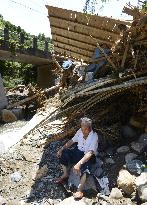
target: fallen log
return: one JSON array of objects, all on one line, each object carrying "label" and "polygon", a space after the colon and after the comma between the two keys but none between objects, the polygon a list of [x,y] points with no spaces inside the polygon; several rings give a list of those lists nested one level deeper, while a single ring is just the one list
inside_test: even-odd
[{"label": "fallen log", "polygon": [[7,109],[11,109],[15,107],[17,107],[21,105],[23,105],[29,102],[30,101],[34,100],[35,98],[39,97],[40,94],[43,94],[48,93],[55,90],[59,88],[59,85],[55,85],[57,86],[54,86],[50,88],[44,90],[39,93],[37,93],[34,95],[26,98],[18,102],[16,102],[7,106]]}]

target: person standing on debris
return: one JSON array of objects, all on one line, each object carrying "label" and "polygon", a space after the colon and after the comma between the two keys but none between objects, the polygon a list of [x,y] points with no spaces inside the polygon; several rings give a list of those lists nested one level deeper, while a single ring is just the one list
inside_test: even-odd
[{"label": "person standing on debris", "polygon": [[[74,137],[70,140],[61,148],[59,150],[57,153],[57,157],[59,158],[61,166],[62,166],[63,170],[63,175],[59,178],[55,179],[55,183],[61,183],[68,179],[69,173],[69,167],[71,167],[71,165],[74,165],[73,170],[77,175],[80,175],[80,183],[78,187],[78,189],[74,196],[75,199],[81,199],[83,196],[83,189],[87,176],[90,172],[92,166],[96,161],[96,156],[98,145],[98,137],[97,133],[92,130],[92,123],[91,119],[85,117],[81,119],[81,127],[76,133]],[[75,143],[77,143],[77,147],[76,145],[74,149],[68,149]]]}]

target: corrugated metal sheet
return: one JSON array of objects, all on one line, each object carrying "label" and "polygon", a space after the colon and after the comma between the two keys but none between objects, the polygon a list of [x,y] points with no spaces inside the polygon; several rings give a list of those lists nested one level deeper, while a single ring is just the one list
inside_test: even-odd
[{"label": "corrugated metal sheet", "polygon": [[[87,15],[83,13],[78,12],[59,8],[50,6],[46,6],[48,10],[49,19],[54,46],[55,52],[61,55],[68,56],[80,60],[82,59],[87,62],[91,61],[91,57],[93,52],[96,47],[96,42],[101,43],[99,44],[105,43],[111,47],[115,41],[119,39],[119,31],[117,25],[120,24],[130,25],[126,22],[105,17],[101,17],[96,15]],[[89,36],[92,35],[92,37]]]}]

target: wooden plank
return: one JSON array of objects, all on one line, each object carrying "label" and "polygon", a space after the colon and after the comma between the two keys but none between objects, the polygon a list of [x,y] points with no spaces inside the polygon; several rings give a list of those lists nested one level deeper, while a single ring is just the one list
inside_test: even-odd
[{"label": "wooden plank", "polygon": [[51,28],[53,26],[69,30],[78,33],[76,32],[87,35],[92,35],[96,38],[100,38],[99,37],[104,39],[105,40],[112,41],[116,41],[119,37],[120,35],[117,34],[111,31],[104,30],[87,25],[82,25],[81,23],[73,22],[69,20],[66,20],[53,17],[48,18],[50,19],[50,24]]},{"label": "wooden plank", "polygon": [[72,51],[64,50],[63,48],[55,47],[55,52],[56,52],[62,56],[62,55],[66,57],[67,56],[72,59],[74,59],[78,61],[81,61],[81,58],[84,62],[88,62],[92,59],[86,56],[75,53]]},{"label": "wooden plank", "polygon": [[52,38],[53,41],[56,42],[61,42],[65,44],[67,44],[73,46],[80,47],[78,48],[84,49],[90,51],[94,51],[94,50],[96,47],[96,45],[89,44],[88,42],[86,43],[80,42],[76,40],[71,39],[56,35],[53,35]]},{"label": "wooden plank", "polygon": [[93,53],[94,53],[94,51],[92,52],[84,50],[80,48],[75,47],[70,45],[58,42],[55,41],[54,44],[55,47],[59,47],[64,49],[67,50],[75,52],[75,53],[83,55],[87,57],[91,58]]},{"label": "wooden plank", "polygon": [[50,16],[55,16],[59,18],[63,18],[67,20],[73,21],[74,22],[78,22],[84,25],[88,25],[87,24],[93,27],[96,27],[105,30],[113,31],[119,33],[119,31],[117,27],[117,24],[121,24],[130,25],[130,23],[128,22],[118,20],[106,17],[103,17],[95,15],[87,15],[84,13],[59,8],[50,6],[46,6],[46,7],[48,10],[49,17]]},{"label": "wooden plank", "polygon": [[[79,33],[74,33],[76,32],[69,31],[65,29],[63,29],[56,27],[52,27],[51,31],[52,35],[61,35],[61,36],[66,38],[66,37],[70,39],[77,40],[80,42],[80,41],[85,43],[87,42],[91,44],[96,46],[96,44],[94,40],[89,36]],[[107,41],[99,38],[94,38],[98,40],[96,41],[100,43],[105,43],[112,46],[114,42]]]}]

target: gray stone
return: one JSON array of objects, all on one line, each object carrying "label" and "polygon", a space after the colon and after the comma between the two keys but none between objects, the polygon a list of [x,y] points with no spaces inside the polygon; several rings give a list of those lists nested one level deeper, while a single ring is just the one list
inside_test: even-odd
[{"label": "gray stone", "polygon": [[143,136],[142,134],[138,140],[139,143],[143,143],[143,144],[145,148],[147,145],[147,134],[143,134]]},{"label": "gray stone", "polygon": [[23,117],[23,112],[22,108],[13,108],[12,111],[13,113],[17,118],[18,119],[20,120],[23,119],[24,115]]},{"label": "gray stone", "polygon": [[131,161],[137,157],[138,155],[134,153],[128,153],[127,155],[126,153],[125,159],[126,163],[130,162]]},{"label": "gray stone", "polygon": [[115,164],[115,161],[111,158],[106,158],[105,161],[107,164]]},{"label": "gray stone", "polygon": [[127,195],[130,195],[136,190],[135,185],[135,176],[131,175],[127,170],[120,170],[119,175],[117,181],[118,187],[124,191]]},{"label": "gray stone", "polygon": [[15,173],[11,174],[11,181],[15,182],[19,182],[21,180],[22,176],[20,172],[13,172]]},{"label": "gray stone", "polygon": [[120,190],[117,188],[112,188],[111,192],[109,197],[115,199],[119,199],[123,198],[123,196],[121,190]]},{"label": "gray stone", "polygon": [[144,149],[144,144],[143,143],[133,142],[131,144],[131,148],[139,153],[141,153]]},{"label": "gray stone", "polygon": [[142,172],[144,173],[140,173],[142,174],[136,178],[135,182],[137,189],[138,194],[140,198],[143,202],[147,202],[147,173],[146,172]]},{"label": "gray stone", "polygon": [[143,185],[138,188],[138,193],[140,198],[143,202],[147,202],[147,184],[145,185]]},{"label": "gray stone", "polygon": [[128,146],[122,146],[118,148],[117,151],[119,153],[126,153],[130,150]]},{"label": "gray stone", "polygon": [[122,134],[123,137],[127,139],[133,138],[132,139],[136,137],[137,137],[137,135],[136,131],[132,128],[128,126],[123,126],[121,130]]},{"label": "gray stone", "polygon": [[3,109],[2,112],[2,121],[6,122],[7,123],[13,122],[17,120],[17,118],[13,113],[12,111],[5,109]]},{"label": "gray stone", "polygon": [[133,161],[128,161],[130,162],[126,163],[126,168],[132,173],[136,174],[140,174],[142,172],[143,162],[139,160],[131,160]]}]

